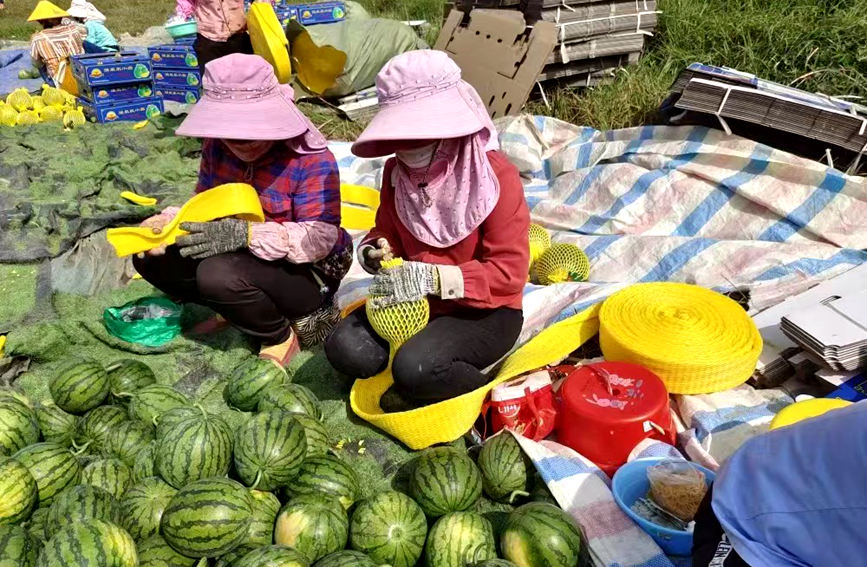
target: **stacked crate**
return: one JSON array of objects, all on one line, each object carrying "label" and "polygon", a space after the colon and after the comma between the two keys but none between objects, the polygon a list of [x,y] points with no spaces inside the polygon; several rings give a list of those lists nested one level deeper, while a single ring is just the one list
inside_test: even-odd
[{"label": "stacked crate", "polygon": [[164,111],[162,99],[156,95],[152,68],[148,57],[132,52],[120,52],[107,54],[86,54],[72,57],[72,73],[78,84],[80,97],[79,102],[87,118],[94,122],[139,121],[153,117]]},{"label": "stacked crate", "polygon": [[148,48],[148,56],[154,72],[154,82],[157,94],[166,100],[186,104],[195,104],[201,96],[201,73],[199,69],[199,63],[193,45],[184,43],[167,44]]},{"label": "stacked crate", "polygon": [[[307,26],[311,25],[340,22],[346,19],[347,11],[345,2],[338,0],[329,0],[318,2],[295,2],[291,0],[275,0],[273,4],[276,15],[284,28],[288,25],[291,20],[296,20],[303,25]],[[245,6],[248,10],[253,0],[245,0]],[[520,0],[512,0],[517,2]]]}]

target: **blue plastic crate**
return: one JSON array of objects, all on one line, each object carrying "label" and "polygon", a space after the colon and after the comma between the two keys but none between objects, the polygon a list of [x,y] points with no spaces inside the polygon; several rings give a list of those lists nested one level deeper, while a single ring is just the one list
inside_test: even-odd
[{"label": "blue plastic crate", "polygon": [[120,121],[140,121],[155,117],[164,111],[163,99],[156,97],[145,99],[94,104],[82,99],[78,99],[80,104],[87,119],[93,122],[108,123]]},{"label": "blue plastic crate", "polygon": [[188,45],[168,44],[170,45],[161,45],[148,48],[148,55],[153,69],[198,69],[200,63],[192,46]]},{"label": "blue plastic crate", "polygon": [[198,36],[194,34],[192,35],[174,38],[173,40],[176,45],[186,45],[193,46]]},{"label": "blue plastic crate", "polygon": [[184,104],[195,104],[201,98],[201,90],[197,88],[171,87],[157,87],[155,91],[156,95],[166,101],[178,102]]},{"label": "blue plastic crate", "polygon": [[82,87],[86,85],[93,86],[127,83],[139,83],[150,79],[153,71],[148,57],[134,52],[120,52],[112,54],[93,54],[77,55],[72,58],[72,67],[73,75]]},{"label": "blue plastic crate", "polygon": [[123,101],[154,97],[154,85],[152,81],[148,82],[98,86],[82,85],[80,89],[81,97],[91,102],[99,103]]},{"label": "blue plastic crate", "polygon": [[298,13],[298,19],[301,24],[306,25],[310,25],[339,22],[346,18],[346,7],[344,2],[340,1],[329,1],[319,3],[301,4],[293,5]]},{"label": "blue plastic crate", "polygon": [[187,70],[165,69],[158,69],[154,71],[154,82],[156,87],[199,87],[201,84],[201,74],[199,71]]}]

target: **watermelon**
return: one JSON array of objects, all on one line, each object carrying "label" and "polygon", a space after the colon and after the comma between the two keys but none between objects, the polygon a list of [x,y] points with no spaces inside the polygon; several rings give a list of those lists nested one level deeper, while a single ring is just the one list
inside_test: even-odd
[{"label": "watermelon", "polygon": [[277,517],[274,534],[275,542],[295,549],[314,562],[331,553],[344,549],[348,539],[349,522],[345,509],[336,497],[324,494],[311,494],[296,497],[283,507]]},{"label": "watermelon", "polygon": [[45,546],[37,562],[37,567],[138,567],[138,562],[135,544],[130,535],[117,525],[94,519],[66,524]]},{"label": "watermelon", "polygon": [[67,448],[55,443],[45,442],[31,445],[17,452],[13,457],[26,467],[36,482],[38,488],[39,506],[45,506],[51,504],[56,495],[77,483],[80,477],[81,469],[79,462]]},{"label": "watermelon", "polygon": [[286,383],[281,385],[275,384],[269,387],[263,392],[257,408],[260,412],[276,410],[280,410],[292,413],[299,413],[308,415],[319,421],[322,417],[317,398],[309,389],[298,384]]},{"label": "watermelon", "polygon": [[106,451],[111,455],[118,459],[128,466],[133,466],[137,455],[154,439],[153,427],[138,421],[128,421],[120,424],[111,431],[108,436]]},{"label": "watermelon", "polygon": [[160,476],[171,485],[179,489],[194,481],[210,477],[227,476],[230,467],[232,455],[232,436],[228,425],[219,417],[202,412],[199,416],[182,421],[175,428],[157,441],[155,467]]},{"label": "watermelon", "polygon": [[122,462],[116,459],[97,459],[88,464],[84,467],[80,480],[81,484],[88,484],[105,490],[116,498],[120,498],[132,484],[133,480],[132,472],[130,468]]},{"label": "watermelon", "polygon": [[418,458],[410,479],[410,494],[430,518],[435,518],[450,512],[467,510],[477,502],[482,492],[481,476],[474,462],[466,454],[446,446],[427,450]]},{"label": "watermelon", "polygon": [[128,420],[127,412],[120,406],[107,405],[95,408],[87,413],[78,423],[73,441],[77,448],[86,448],[93,453],[98,453],[105,450],[109,433],[113,428]]},{"label": "watermelon", "polygon": [[378,564],[365,554],[358,551],[350,550],[346,550],[330,554],[319,560],[313,567],[378,567]]},{"label": "watermelon", "polygon": [[307,446],[306,457],[326,455],[331,447],[328,434],[325,428],[320,421],[306,414],[293,414],[294,419],[303,426],[306,434]]},{"label": "watermelon", "polygon": [[252,518],[251,500],[248,490],[237,482],[224,478],[208,478],[195,481],[182,488],[171,500],[163,514],[160,526],[162,535],[174,550],[189,557],[219,557],[242,543],[246,537]]},{"label": "watermelon", "polygon": [[35,410],[36,418],[44,440],[58,443],[65,446],[71,446],[73,437],[77,426],[77,420],[76,416],[66,412],[59,407],[52,401],[47,401],[39,403]]},{"label": "watermelon", "polygon": [[517,508],[510,515],[501,538],[501,548],[504,557],[519,567],[575,567],[581,558],[582,544],[581,532],[572,517],[556,506],[545,503],[533,502]]},{"label": "watermelon", "polygon": [[378,564],[387,564],[393,567],[413,567],[421,557],[427,533],[427,523],[424,513],[417,503],[401,492],[390,491],[381,493],[359,504],[353,513],[350,526],[350,546],[354,549],[365,553]]},{"label": "watermelon", "polygon": [[190,400],[182,393],[169,386],[155,384],[138,389],[129,400],[129,411],[130,417],[151,425],[155,424],[159,416],[173,408],[190,405]]},{"label": "watermelon", "polygon": [[109,392],[109,383],[107,374],[100,364],[92,360],[79,360],[66,366],[49,382],[49,388],[53,401],[63,410],[76,415],[83,414],[100,405],[105,399]]},{"label": "watermelon", "polygon": [[518,567],[511,562],[507,560],[501,559],[491,559],[487,560],[471,564],[470,563],[470,567]]},{"label": "watermelon", "polygon": [[231,563],[231,567],[309,567],[309,563],[306,557],[298,551],[289,547],[280,545],[272,545],[252,550],[237,560]]},{"label": "watermelon", "polygon": [[234,456],[235,470],[240,480],[249,486],[267,491],[288,485],[297,475],[306,455],[307,445],[305,430],[290,414],[280,411],[270,411],[255,415],[236,431],[234,445]]},{"label": "watermelon", "polygon": [[538,474],[534,476],[533,484],[533,488],[530,495],[530,500],[534,502],[543,502],[558,506],[558,504],[544,480]]},{"label": "watermelon", "polygon": [[217,560],[213,562],[212,567],[232,567],[235,563],[237,561],[252,551],[262,546],[242,544],[223,555],[217,558]]},{"label": "watermelon", "polygon": [[85,520],[92,519],[102,520],[111,523],[119,523],[120,517],[119,508],[117,502],[111,494],[104,490],[90,485],[77,485],[65,491],[56,497],[50,508],[47,527],[47,532],[50,537],[63,526],[69,523],[78,523]]},{"label": "watermelon", "polygon": [[158,534],[162,516],[170,501],[178,491],[157,477],[149,477],[137,483],[124,493],[120,501],[121,511],[121,524],[137,541]]},{"label": "watermelon", "polygon": [[136,455],[132,469],[134,482],[138,482],[146,478],[156,476],[156,472],[154,464],[156,452],[156,441],[146,444]]},{"label": "watermelon", "polygon": [[172,409],[162,414],[156,418],[157,425],[155,438],[159,439],[163,437],[180,423],[188,419],[200,416],[202,411],[199,408],[191,406],[180,406]]},{"label": "watermelon", "polygon": [[39,542],[32,537],[25,528],[21,526],[5,525],[0,525],[0,566],[5,567],[34,567],[37,558],[39,547]]},{"label": "watermelon", "polygon": [[0,457],[0,525],[9,524],[17,524],[27,519],[33,510],[38,500],[38,494],[36,481],[25,466],[15,459]]},{"label": "watermelon", "polygon": [[4,387],[0,387],[0,401],[10,399],[21,403],[29,408],[33,409],[34,405],[25,393],[14,388]]},{"label": "watermelon", "polygon": [[159,534],[137,542],[137,550],[139,562],[139,567],[193,567],[199,560],[185,556],[175,552]]},{"label": "watermelon", "polygon": [[156,376],[150,367],[146,364],[137,360],[127,359],[116,362],[107,368],[111,397],[117,403],[126,403],[133,394],[140,389],[156,383]]},{"label": "watermelon", "polygon": [[462,567],[466,565],[497,558],[494,535],[490,523],[480,515],[470,512],[455,512],[442,516],[430,530],[425,551],[425,562],[427,567]]},{"label": "watermelon", "polygon": [[0,400],[0,455],[10,455],[30,444],[36,443],[39,439],[39,428],[34,410],[17,399],[9,397]]},{"label": "watermelon", "polygon": [[256,358],[252,358],[243,362],[236,367],[226,384],[223,393],[227,405],[236,409],[249,412],[255,410],[262,396],[263,391],[271,385],[280,385],[290,380],[285,370],[267,360]]},{"label": "watermelon", "polygon": [[279,499],[273,493],[254,490],[250,490],[252,509],[252,521],[250,525],[245,543],[255,545],[269,545],[273,540],[273,536],[275,520],[281,506]]},{"label": "watermelon", "polygon": [[483,487],[486,494],[495,501],[512,503],[517,496],[528,496],[529,485],[532,479],[533,466],[526,456],[515,438],[509,432],[503,432],[487,440],[479,453],[478,464],[482,477]]},{"label": "watermelon", "polygon": [[26,523],[25,525],[30,536],[35,540],[41,543],[47,541],[46,527],[48,522],[48,516],[51,508],[49,507],[35,509]]},{"label": "watermelon", "polygon": [[302,465],[298,475],[290,486],[286,487],[286,494],[291,497],[302,495],[322,493],[332,495],[338,498],[345,509],[349,509],[358,499],[360,495],[360,486],[356,475],[353,469],[341,459],[330,455],[307,458]]}]

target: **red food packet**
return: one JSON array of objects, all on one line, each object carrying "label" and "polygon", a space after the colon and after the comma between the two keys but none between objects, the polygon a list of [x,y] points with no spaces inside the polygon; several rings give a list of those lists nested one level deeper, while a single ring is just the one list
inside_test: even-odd
[{"label": "red food packet", "polygon": [[526,437],[537,441],[543,439],[553,432],[556,422],[557,409],[551,377],[547,369],[517,378],[499,385],[492,390],[489,405],[491,412],[491,423],[495,433],[503,429],[508,428]]}]

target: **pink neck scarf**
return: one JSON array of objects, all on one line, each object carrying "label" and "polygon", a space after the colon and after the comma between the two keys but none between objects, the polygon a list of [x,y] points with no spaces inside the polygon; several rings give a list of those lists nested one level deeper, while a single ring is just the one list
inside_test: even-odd
[{"label": "pink neck scarf", "polygon": [[447,248],[463,240],[480,226],[499,202],[500,187],[486,154],[488,148],[496,148],[496,141],[490,141],[491,132],[483,130],[476,134],[462,138],[442,140],[429,167],[410,169],[398,159],[392,173],[392,183],[395,189],[395,204],[398,217],[407,230],[420,241],[435,248]]}]

